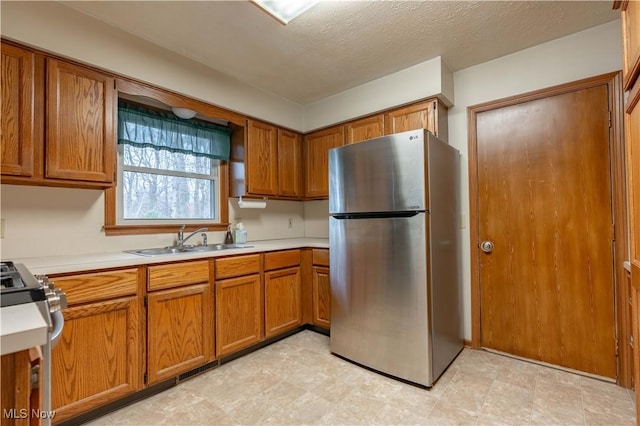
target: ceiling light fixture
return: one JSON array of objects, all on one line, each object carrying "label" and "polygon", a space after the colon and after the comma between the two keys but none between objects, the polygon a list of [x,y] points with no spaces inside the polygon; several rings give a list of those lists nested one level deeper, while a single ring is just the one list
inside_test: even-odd
[{"label": "ceiling light fixture", "polygon": [[178,117],[184,119],[190,119],[196,116],[196,111],[189,109],[186,108],[172,107],[172,112]]},{"label": "ceiling light fixture", "polygon": [[285,25],[293,19],[306,11],[319,2],[319,0],[250,0],[250,2],[256,5],[278,20],[280,22]]}]

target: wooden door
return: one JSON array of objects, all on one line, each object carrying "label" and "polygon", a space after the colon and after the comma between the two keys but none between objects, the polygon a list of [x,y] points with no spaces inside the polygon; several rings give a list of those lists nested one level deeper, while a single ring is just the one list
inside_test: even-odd
[{"label": "wooden door", "polygon": [[330,281],[329,268],[321,266],[314,266],[312,274],[313,298],[313,321],[315,325],[326,328],[330,328],[330,314],[331,298]]},{"label": "wooden door", "polygon": [[305,196],[309,198],[328,198],[328,150],[340,146],[344,145],[344,130],[343,126],[335,127],[312,133],[305,136]]},{"label": "wooden door", "polygon": [[294,329],[302,323],[301,296],[301,277],[300,266],[268,272],[265,273],[265,333],[267,338],[280,334],[288,330]]},{"label": "wooden door", "polygon": [[613,230],[609,143],[609,97],[607,84],[478,112],[476,118],[478,209],[478,241],[491,241],[495,245],[491,253],[479,252],[481,339],[481,346],[606,377],[616,378],[616,355],[613,265]]},{"label": "wooden door", "polygon": [[112,77],[91,69],[53,59],[47,59],[47,82],[46,99],[47,115],[46,138],[46,157],[45,174],[47,178],[55,178],[105,183],[114,183],[116,155],[115,105],[116,94]]},{"label": "wooden door", "polygon": [[34,169],[34,122],[33,118],[35,81],[33,52],[11,45],[2,43],[1,54],[1,91],[0,138],[0,171],[3,175],[32,176]]},{"label": "wooden door", "polygon": [[278,158],[277,131],[275,127],[267,124],[252,120],[247,120],[247,150],[246,154],[247,168],[247,179],[248,193],[259,195],[277,195],[278,191]]},{"label": "wooden door", "polygon": [[261,289],[261,278],[259,274],[251,275],[228,279],[216,282],[216,350],[218,356],[224,356],[262,341],[263,317]]},{"label": "wooden door", "polygon": [[52,352],[52,408],[56,413],[55,421],[60,422],[132,393],[140,389],[141,375],[140,361],[139,303],[137,297],[131,296],[93,303],[82,304],[68,308],[63,311],[65,322],[61,339]]},{"label": "wooden door", "polygon": [[185,287],[148,293],[148,383],[152,384],[176,376],[206,363],[214,359],[213,293],[208,283],[204,283]]},{"label": "wooden door", "polygon": [[278,161],[277,169],[278,171],[278,196],[287,197],[297,198],[302,197],[302,147],[301,138],[299,134],[281,129],[278,129],[278,147],[277,151]]},{"label": "wooden door", "polygon": [[384,135],[384,117],[383,113],[378,115],[365,118],[351,122],[345,125],[346,144],[356,143],[362,141],[382,136]]}]

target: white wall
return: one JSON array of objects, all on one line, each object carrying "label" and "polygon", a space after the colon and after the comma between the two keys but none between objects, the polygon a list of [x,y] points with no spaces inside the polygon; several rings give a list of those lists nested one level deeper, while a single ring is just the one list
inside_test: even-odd
[{"label": "white wall", "polygon": [[212,70],[196,62],[177,55],[146,41],[131,35],[55,2],[18,2],[0,2],[1,18],[0,32],[3,36],[48,51],[160,86],[218,106],[260,118],[296,130],[303,130],[303,111],[300,105],[254,88]]},{"label": "white wall", "polygon": [[461,188],[462,214],[465,221],[465,228],[461,233],[463,267],[465,328],[465,338],[471,340],[470,254],[469,213],[467,107],[481,103],[528,92],[585,78],[619,70],[621,66],[622,57],[621,48],[620,21],[614,21],[609,23],[577,33],[454,73],[455,98],[454,107],[449,110],[449,143],[457,148],[461,153]]}]

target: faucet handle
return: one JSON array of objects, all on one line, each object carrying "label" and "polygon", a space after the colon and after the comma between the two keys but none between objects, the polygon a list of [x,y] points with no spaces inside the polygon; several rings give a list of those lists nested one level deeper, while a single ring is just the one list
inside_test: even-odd
[{"label": "faucet handle", "polygon": [[208,245],[207,236],[207,234],[203,232],[201,235],[202,237],[202,245],[204,246]]}]

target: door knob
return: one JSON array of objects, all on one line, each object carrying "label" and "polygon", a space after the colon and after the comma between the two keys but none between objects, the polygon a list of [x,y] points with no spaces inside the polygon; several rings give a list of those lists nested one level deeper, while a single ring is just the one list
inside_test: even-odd
[{"label": "door knob", "polygon": [[480,244],[480,248],[483,252],[487,253],[491,253],[492,252],[494,247],[494,243],[490,241],[482,241]]}]

